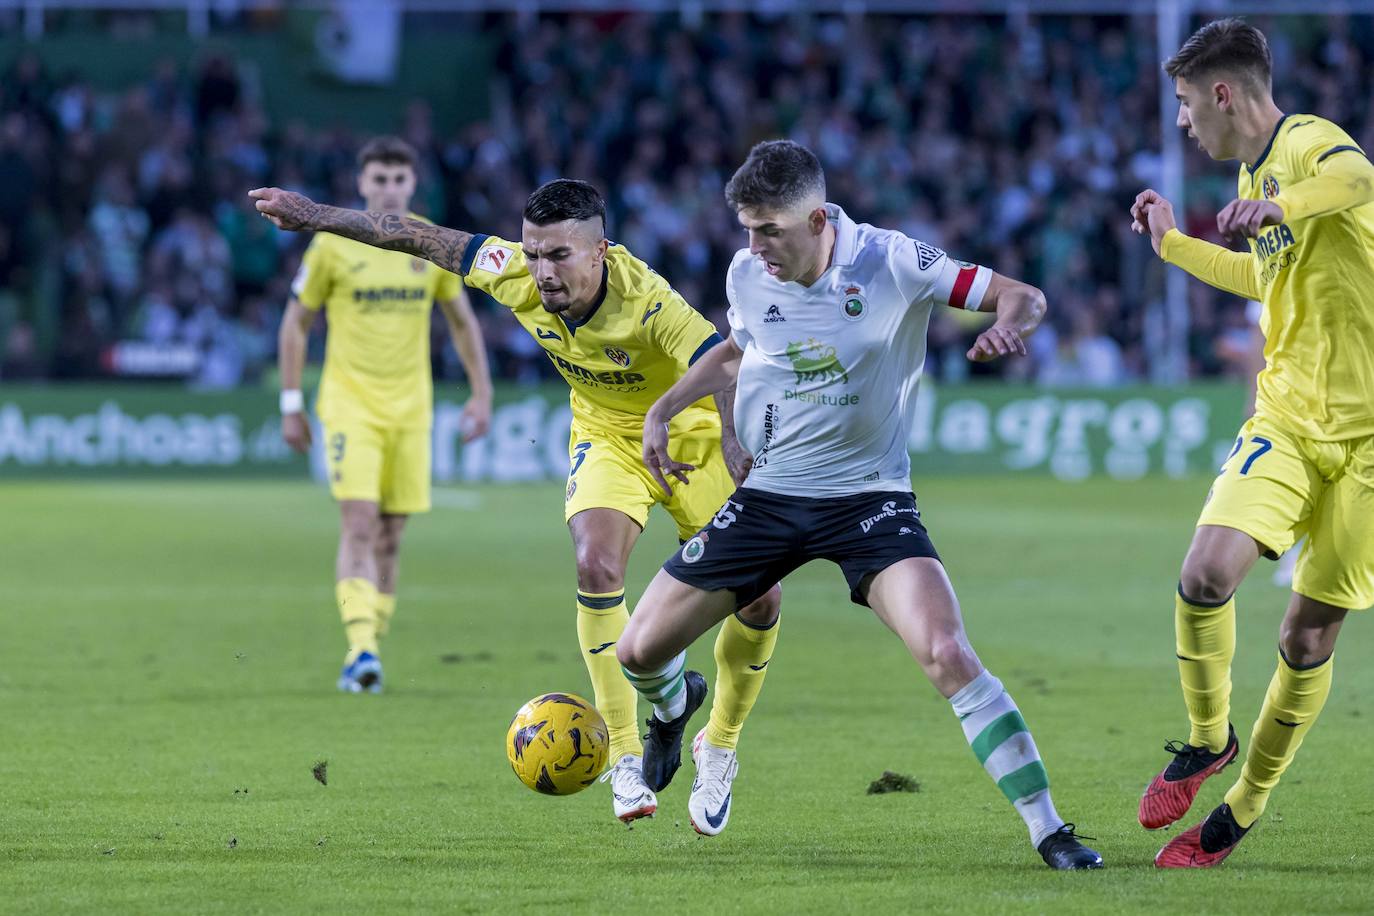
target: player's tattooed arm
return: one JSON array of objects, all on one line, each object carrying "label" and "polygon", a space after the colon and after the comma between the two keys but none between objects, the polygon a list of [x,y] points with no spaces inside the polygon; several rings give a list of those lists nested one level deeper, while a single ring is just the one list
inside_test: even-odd
[{"label": "player's tattooed arm", "polygon": [[1034,286],[994,273],[978,310],[996,312],[997,318],[994,324],[981,333],[967,354],[967,358],[976,362],[986,362],[1002,356],[1027,355],[1025,339],[1039,326],[1046,312],[1046,300],[1043,292]]},{"label": "player's tattooed arm", "polygon": [[737,439],[734,421],[734,405],[737,388],[733,385],[715,394],[714,399],[721,418],[722,429],[721,434],[722,453],[732,478],[736,485],[742,485],[752,466],[753,457]]},{"label": "player's tattooed arm", "polygon": [[290,231],[314,230],[328,232],[381,248],[402,251],[430,261],[451,272],[458,272],[473,234],[430,224],[424,221],[394,214],[346,209],[320,204],[301,194],[276,188],[262,188],[248,192],[258,211],[280,228]]}]

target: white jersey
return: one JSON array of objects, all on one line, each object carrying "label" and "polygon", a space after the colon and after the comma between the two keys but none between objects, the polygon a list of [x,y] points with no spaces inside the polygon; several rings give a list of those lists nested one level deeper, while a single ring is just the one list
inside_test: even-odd
[{"label": "white jersey", "polygon": [[735,405],[737,436],[755,458],[745,486],[786,495],[827,498],[865,492],[911,490],[907,443],[910,418],[908,405],[915,393],[925,359],[927,329],[932,307],[938,304],[977,310],[992,278],[990,269],[951,260],[943,251],[897,232],[855,223],[835,204],[826,204],[836,235],[831,265],[811,287],[775,279],[747,249],[736,253],[726,283],[732,339],[742,351]]}]

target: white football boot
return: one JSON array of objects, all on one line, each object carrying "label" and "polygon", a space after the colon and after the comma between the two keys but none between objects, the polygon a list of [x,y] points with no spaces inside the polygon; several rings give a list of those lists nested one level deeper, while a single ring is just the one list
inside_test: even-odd
[{"label": "white football boot", "polygon": [[599,778],[602,783],[610,780],[613,798],[613,809],[615,817],[628,825],[638,818],[655,815],[657,804],[656,796],[643,779],[640,755],[625,754]]},{"label": "white football boot", "polygon": [[722,832],[727,824],[732,800],[732,784],[739,767],[737,756],[734,750],[716,747],[705,740],[704,727],[695,737],[692,744],[692,759],[697,771],[692,787],[689,803],[689,813],[693,827],[701,835],[714,836]]}]

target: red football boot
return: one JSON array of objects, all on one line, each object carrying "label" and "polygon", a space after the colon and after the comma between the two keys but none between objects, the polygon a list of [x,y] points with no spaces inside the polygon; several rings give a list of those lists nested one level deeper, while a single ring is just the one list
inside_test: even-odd
[{"label": "red football boot", "polygon": [[1148,829],[1159,829],[1174,823],[1186,814],[1204,781],[1230,764],[1238,754],[1238,743],[1233,726],[1229,727],[1227,744],[1220,753],[1213,753],[1205,747],[1196,747],[1175,741],[1167,742],[1165,749],[1175,755],[1173,760],[1147,787],[1140,800],[1138,814],[1139,822]]},{"label": "red football boot", "polygon": [[1201,823],[1176,837],[1163,847],[1155,857],[1155,865],[1160,868],[1206,868],[1216,866],[1227,858],[1250,828],[1242,828],[1235,820],[1229,805],[1223,803],[1217,808]]}]

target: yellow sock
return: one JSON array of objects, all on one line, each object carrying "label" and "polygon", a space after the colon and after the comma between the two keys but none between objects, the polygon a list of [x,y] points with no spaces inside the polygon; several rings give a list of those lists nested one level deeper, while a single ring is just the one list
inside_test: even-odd
[{"label": "yellow sock", "polygon": [[1280,652],[1277,670],[1268,688],[1265,700],[1254,728],[1240,778],[1224,796],[1240,826],[1248,827],[1263,813],[1269,795],[1292,760],[1308,731],[1317,718],[1329,694],[1333,676],[1333,663],[1330,657],[1316,665],[1304,668],[1292,668]]},{"label": "yellow sock", "polygon": [[1193,603],[1184,597],[1181,588],[1176,596],[1176,650],[1183,692],[1191,724],[1190,745],[1219,752],[1225,748],[1228,738],[1229,702],[1231,691],[1231,664],[1235,649],[1235,595],[1219,605],[1211,606]]},{"label": "yellow sock", "polygon": [[368,580],[360,578],[350,578],[336,582],[336,599],[349,645],[348,660],[352,660],[364,650],[378,655],[376,610],[378,594],[375,584]]},{"label": "yellow sock", "polygon": [[617,660],[615,646],[629,620],[623,590],[600,594],[577,592],[578,605],[577,624],[578,638],[594,692],[594,703],[607,723],[610,743],[608,764],[612,764],[625,754],[642,754],[642,746],[636,722],[637,693],[625,676]]},{"label": "yellow sock", "polygon": [[766,668],[775,647],[779,626],[778,622],[764,630],[747,625],[736,615],[732,615],[723,622],[715,644],[715,656],[717,667],[716,687],[706,734],[708,741],[714,746],[732,749],[736,748],[740,731],[760,693],[766,673]]},{"label": "yellow sock", "polygon": [[390,623],[395,612],[397,600],[395,594],[379,592],[375,608],[377,625],[376,630],[377,638],[388,636]]}]

